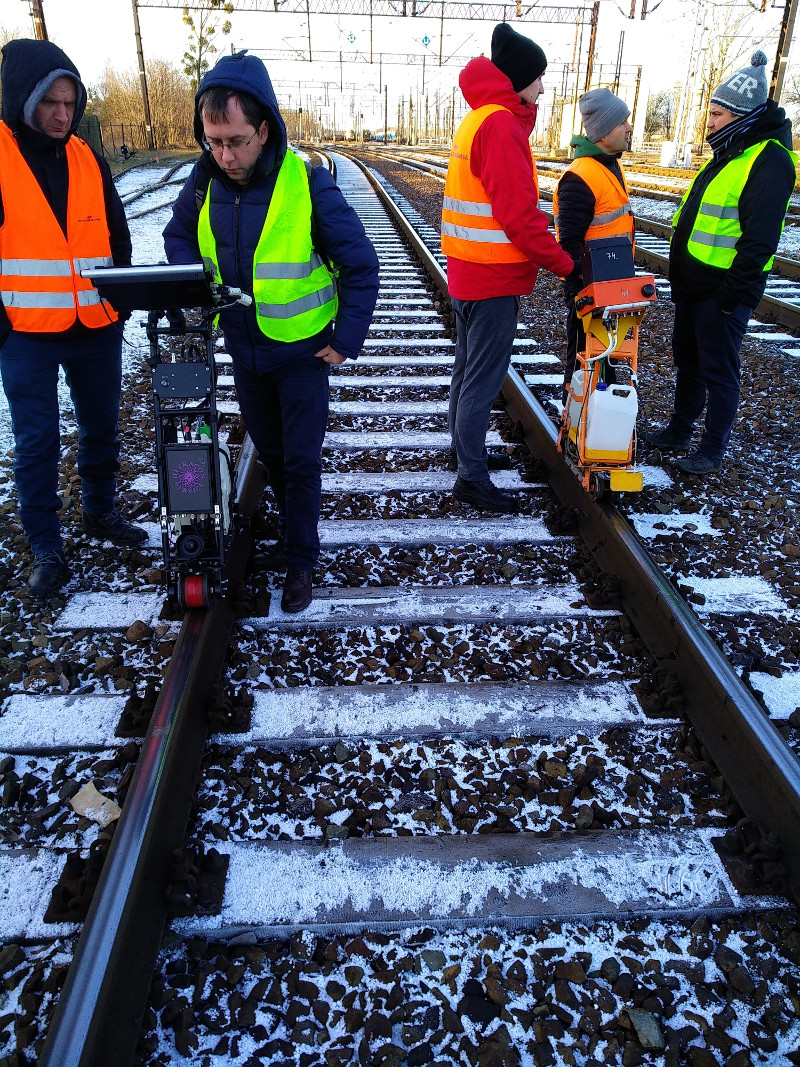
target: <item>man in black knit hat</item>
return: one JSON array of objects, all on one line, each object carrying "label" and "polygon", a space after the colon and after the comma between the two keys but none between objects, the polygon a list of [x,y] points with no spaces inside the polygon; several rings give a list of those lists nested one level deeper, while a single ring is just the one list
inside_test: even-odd
[{"label": "man in black knit hat", "polygon": [[699,171],[673,219],[673,235],[670,251],[670,279],[675,312],[672,346],[677,375],[672,417],[666,426],[646,436],[646,440],[663,451],[689,449],[696,420],[706,407],[704,430],[697,450],[673,463],[681,471],[702,477],[720,471],[738,406],[740,386],[739,352],[749,318],[763,295],[767,276],[781,235],[786,208],[794,186],[797,157],[792,151],[791,123],[777,104],[768,98],[764,52],[755,51],[748,66],[726,78],[711,96],[706,137],[714,152],[712,159]]},{"label": "man in black knit hat", "polygon": [[508,512],[514,509],[514,499],[493,484],[489,476],[485,441],[492,403],[508,371],[517,324],[520,298],[531,293],[540,265],[563,277],[573,271],[573,262],[548,230],[548,219],[539,208],[535,166],[528,141],[535,121],[547,59],[539,46],[504,23],[496,26],[492,36],[491,61],[482,56],[469,61],[458,81],[470,109],[457,130],[451,150],[442,212],[442,248],[448,259],[448,286],[456,317],[457,339],[448,420],[458,474],[452,495],[458,500],[492,512]]}]

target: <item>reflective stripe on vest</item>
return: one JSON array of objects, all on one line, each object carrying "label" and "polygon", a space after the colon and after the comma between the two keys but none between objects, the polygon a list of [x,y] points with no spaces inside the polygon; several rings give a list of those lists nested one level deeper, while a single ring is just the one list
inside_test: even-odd
[{"label": "reflective stripe on vest", "polygon": [[[595,198],[595,213],[587,230],[585,240],[616,236],[628,236],[634,242],[634,225],[624,171],[620,163],[621,185],[612,171],[592,155],[574,159],[566,171],[575,173],[586,183]],[[558,239],[559,234],[558,185],[553,196],[554,222]]]},{"label": "reflective stripe on vest", "polygon": [[[798,156],[776,140],[768,139],[750,147],[728,162],[712,180],[704,191],[687,243],[687,250],[692,257],[709,266],[728,269],[736,257],[736,246],[742,235],[738,204],[755,161],[768,144],[775,143],[788,153],[795,167]],[[691,193],[693,181],[672,219],[673,231],[677,225],[684,207]],[[764,272],[770,271],[774,260],[773,255],[764,266]],[[713,163],[713,158],[699,171],[694,181],[698,180],[706,167]]]},{"label": "reflective stripe on vest", "polygon": [[78,320],[89,328],[99,328],[117,320],[117,314],[87,279],[81,278],[80,271],[89,267],[112,265],[112,260],[101,171],[94,153],[83,141],[73,135],[66,144],[69,186],[67,209],[67,237],[62,229],[36,179],[25,160],[9,127],[0,121],[0,187],[5,219],[0,231],[0,296],[13,329],[23,333],[64,332]]},{"label": "reflective stripe on vest", "polygon": [[[471,171],[470,160],[474,139],[483,122],[494,112],[509,110],[499,105],[486,105],[468,113],[457,130],[450,153],[442,210],[441,243],[442,251],[449,256],[471,262],[488,263],[526,262],[528,257],[512,243],[492,214],[492,205],[482,184]],[[536,180],[536,167],[531,155],[532,172],[534,184]]]},{"label": "reflective stripe on vest", "polygon": [[[267,337],[284,342],[301,340],[318,334],[335,317],[338,305],[335,277],[312,246],[311,235],[312,208],[308,174],[305,164],[290,150],[283,159],[253,260],[253,288],[258,326]],[[212,179],[198,219],[198,243],[203,260],[212,270],[217,281],[221,281],[216,243],[211,224]]]}]

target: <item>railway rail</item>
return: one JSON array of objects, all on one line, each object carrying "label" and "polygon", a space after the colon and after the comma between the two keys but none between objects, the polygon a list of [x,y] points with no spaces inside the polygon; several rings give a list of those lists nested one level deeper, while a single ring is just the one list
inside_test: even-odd
[{"label": "railway rail", "polygon": [[[800,260],[777,255],[774,260],[773,273],[768,281],[766,294],[754,312],[757,316],[795,330],[800,330],[800,284]],[[671,230],[670,225],[636,214],[634,218],[637,234],[637,262],[662,275],[667,275],[669,242]],[[446,172],[446,164],[441,165],[428,163],[423,160],[395,153],[384,153],[370,149],[369,154],[392,161],[430,175],[443,182]],[[654,194],[650,188],[641,188],[630,184],[631,193],[650,197]],[[543,187],[540,191],[543,202],[552,200],[552,192]],[[664,193],[662,198],[674,199],[677,205],[681,197],[676,195]],[[544,212],[552,217],[551,209],[543,205]]]},{"label": "railway rail", "polygon": [[[735,921],[768,910],[790,922],[786,893],[800,898],[800,762],[755,699],[617,510],[587,498],[555,452],[553,422],[530,389],[555,387],[554,358],[522,330],[489,442],[498,482],[519,495],[521,515],[486,518],[448,500],[449,437],[441,431],[452,348],[436,235],[384,181],[341,153],[331,153],[341,184],[379,250],[383,277],[379,306],[362,359],[331,378],[333,424],[326,440],[321,584],[307,613],[287,618],[275,606],[270,512],[256,507],[261,485],[246,441],[239,456],[241,507],[255,516],[230,553],[232,596],[209,613],[190,611],[180,625],[108,852],[39,1061],[43,1064],[165,1062],[164,1032],[174,1033],[174,1057],[210,1055],[214,1044],[236,1063],[247,1057],[226,1030],[252,1031],[265,1062],[307,1045],[330,1062],[390,1062],[384,1026],[345,1000],[364,977],[367,934],[418,946],[410,972],[432,980],[442,949],[425,949],[431,929],[511,929],[539,924],[616,922],[630,954],[654,924]],[[50,876],[63,866],[65,845],[47,841],[47,823],[62,811],[52,791],[83,773],[101,779],[90,749],[109,749],[114,716],[104,709],[95,741],[80,740],[80,718],[93,715],[84,693],[46,720],[60,744],[30,738],[31,698],[22,690],[2,709],[0,747],[24,774],[3,763],[17,841],[0,865],[27,869],[32,883],[12,882],[30,912],[4,940],[40,942]],[[408,1062],[445,1061],[499,1054],[495,1034],[515,996],[541,1001],[550,1029],[530,1026],[531,1062],[560,1062],[558,1028],[578,1010],[558,983],[591,980],[594,1000],[625,1001],[619,972],[594,970],[578,950],[554,970],[535,957],[536,993],[522,971],[451,973],[463,1038],[445,1002],[426,1032],[416,1015],[402,1015]],[[95,644],[146,619],[157,632],[160,596],[73,593],[53,627]],[[262,942],[289,936],[304,977],[266,985],[247,1011],[252,984],[212,1022],[206,986],[220,1005],[213,960],[197,947],[203,939],[227,945],[219,963],[232,982],[257,975]],[[653,1049],[669,1044],[666,1009],[631,961],[629,996],[623,1043]],[[188,886],[197,874],[197,856],[214,846],[229,860],[228,885],[217,914],[193,911]],[[732,1047],[790,1043],[800,1032],[798,1017],[778,1008],[774,1029],[736,1032]],[[167,883],[173,908],[187,890],[183,917],[171,919],[172,957],[146,998],[167,915]],[[205,752],[209,721],[202,709],[210,691],[227,707]],[[749,846],[749,855],[722,861],[710,839]],[[234,733],[233,695],[252,712],[248,730]],[[429,929],[421,940],[405,942],[400,931],[412,924]],[[189,819],[191,849],[173,861]],[[285,1023],[290,1006],[308,1001],[308,1011]],[[474,960],[498,950],[491,932]],[[252,540],[262,550],[244,582]],[[230,386],[220,352],[220,395]],[[674,786],[685,775],[695,783],[687,792]],[[44,690],[56,702],[58,676]]]}]

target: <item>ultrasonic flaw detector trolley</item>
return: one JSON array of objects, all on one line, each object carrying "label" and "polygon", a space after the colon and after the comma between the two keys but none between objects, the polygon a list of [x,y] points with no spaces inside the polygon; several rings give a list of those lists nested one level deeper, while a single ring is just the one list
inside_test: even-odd
[{"label": "ultrasonic flaw detector trolley", "polygon": [[[215,596],[224,595],[224,567],[234,508],[234,478],[228,446],[220,440],[213,341],[214,320],[220,309],[238,304],[248,305],[252,298],[238,290],[214,283],[210,272],[202,263],[172,266],[162,265],[90,269],[81,272],[118,311],[148,310],[147,335],[149,342],[155,424],[155,450],[158,478],[159,512],[168,599],[182,609],[211,607]],[[182,310],[199,310],[188,325]],[[173,340],[172,351],[164,342]]]},{"label": "ultrasonic flaw detector trolley", "polygon": [[586,490],[596,498],[608,493],[637,492],[642,489],[642,473],[635,469],[636,450],[637,382],[639,326],[648,308],[657,297],[653,275],[635,275],[632,245],[626,236],[587,241],[582,259],[585,286],[575,297],[575,307],[586,337],[584,351],[578,352],[575,370],[565,389],[566,396],[558,439],[558,447]]}]

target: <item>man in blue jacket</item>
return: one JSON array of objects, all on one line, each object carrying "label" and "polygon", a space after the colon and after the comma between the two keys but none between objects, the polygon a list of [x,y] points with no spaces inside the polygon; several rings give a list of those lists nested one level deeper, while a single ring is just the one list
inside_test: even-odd
[{"label": "man in blue jacket", "polygon": [[203,258],[226,285],[240,287],[254,298],[251,308],[235,307],[220,314],[220,323],[232,361],[235,384],[244,424],[267,471],[284,528],[287,571],[281,604],[285,612],[300,612],[311,602],[313,569],[319,556],[318,524],[321,499],[321,451],[328,418],[328,368],[358,355],[368,331],[378,292],[378,260],[362,224],[324,168],[309,169],[287,146],[286,130],[266,68],[260,59],[241,53],[221,59],[202,79],[195,100],[195,135],[204,150],[174,206],[173,215],[163,234],[169,263],[188,263]]}]

